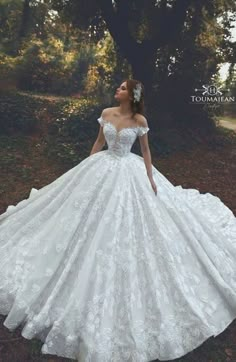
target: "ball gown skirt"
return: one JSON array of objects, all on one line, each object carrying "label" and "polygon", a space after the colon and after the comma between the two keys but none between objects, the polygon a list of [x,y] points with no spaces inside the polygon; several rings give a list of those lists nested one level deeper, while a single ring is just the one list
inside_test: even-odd
[{"label": "ball gown skirt", "polygon": [[153,190],[147,175],[143,158],[131,152],[131,148],[136,138],[148,133],[149,127],[130,127],[119,130],[109,121],[99,116],[98,121],[103,129],[108,148],[91,155],[51,183],[39,189],[32,188],[28,198],[20,201],[17,205],[10,205],[0,217],[0,313],[6,316],[3,325],[12,331],[18,326],[22,327],[22,336],[27,339],[38,338],[43,342],[41,353],[71,358],[83,362],[147,362],[157,359],[165,361],[181,357],[199,346],[210,337],[220,334],[236,317],[236,219],[233,213],[217,196],[174,185],[152,165],[153,177],[157,186],[157,196]]}]

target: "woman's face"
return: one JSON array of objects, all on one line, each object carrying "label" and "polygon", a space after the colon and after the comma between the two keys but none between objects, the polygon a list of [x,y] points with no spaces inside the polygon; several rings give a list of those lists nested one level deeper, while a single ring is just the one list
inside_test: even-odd
[{"label": "woman's face", "polygon": [[114,97],[114,98],[120,102],[121,101],[126,101],[131,99],[131,98],[128,91],[127,87],[127,83],[125,82],[123,82],[117,89],[115,94]]}]

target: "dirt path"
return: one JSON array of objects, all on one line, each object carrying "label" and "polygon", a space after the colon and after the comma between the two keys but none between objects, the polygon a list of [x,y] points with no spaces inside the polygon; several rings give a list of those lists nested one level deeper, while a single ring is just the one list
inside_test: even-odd
[{"label": "dirt path", "polygon": [[228,121],[221,119],[223,120],[219,120],[219,125],[226,128],[233,130],[236,132],[236,123]]}]

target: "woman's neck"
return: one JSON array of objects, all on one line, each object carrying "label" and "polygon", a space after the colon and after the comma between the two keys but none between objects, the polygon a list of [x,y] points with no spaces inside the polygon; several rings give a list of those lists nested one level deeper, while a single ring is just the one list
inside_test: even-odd
[{"label": "woman's neck", "polygon": [[121,114],[125,116],[125,115],[129,115],[132,114],[132,109],[131,111],[130,103],[126,102],[125,103],[121,103],[118,107],[118,110],[120,113]]}]

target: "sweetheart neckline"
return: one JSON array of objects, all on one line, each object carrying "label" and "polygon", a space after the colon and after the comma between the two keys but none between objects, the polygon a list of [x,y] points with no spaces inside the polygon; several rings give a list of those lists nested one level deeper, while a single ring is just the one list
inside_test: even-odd
[{"label": "sweetheart neckline", "polygon": [[128,129],[132,129],[143,128],[147,128],[145,127],[140,126],[132,127],[125,127],[119,130],[117,130],[116,126],[110,121],[106,120],[102,118],[105,123],[112,125],[114,129],[115,129],[117,133],[119,133],[123,130]]}]

